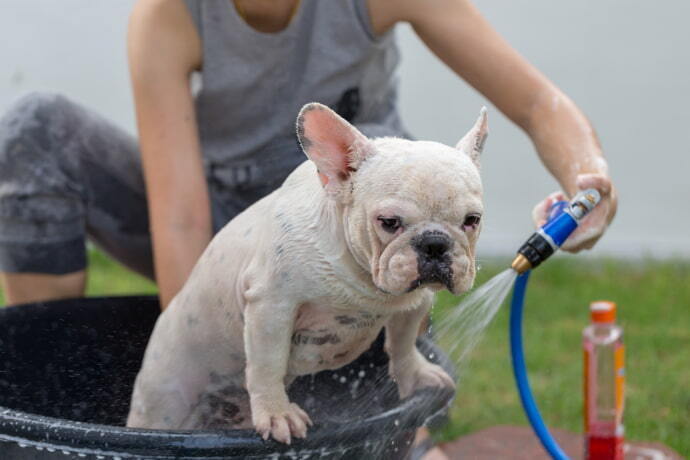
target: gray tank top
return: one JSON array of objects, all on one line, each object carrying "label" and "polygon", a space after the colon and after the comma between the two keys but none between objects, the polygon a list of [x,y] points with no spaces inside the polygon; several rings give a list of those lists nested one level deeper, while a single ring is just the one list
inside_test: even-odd
[{"label": "gray tank top", "polygon": [[203,66],[201,72],[201,87],[194,98],[205,167],[224,182],[235,182],[237,164],[269,163],[287,149],[294,151],[296,146],[295,120],[299,110],[306,102],[316,101],[328,105],[361,129],[367,136],[406,135],[396,110],[397,80],[395,73],[399,58],[393,30],[380,37],[374,36],[365,0],[302,0],[293,18],[285,29],[277,33],[262,33],[249,26],[238,14],[232,0],[185,0],[203,44]]}]

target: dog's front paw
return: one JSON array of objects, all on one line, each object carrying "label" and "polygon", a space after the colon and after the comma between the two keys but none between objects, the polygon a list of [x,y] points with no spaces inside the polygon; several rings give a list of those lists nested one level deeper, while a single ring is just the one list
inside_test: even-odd
[{"label": "dog's front paw", "polygon": [[391,369],[391,373],[398,386],[400,398],[403,399],[409,396],[417,390],[424,388],[431,387],[441,388],[446,387],[455,388],[455,383],[451,377],[447,374],[443,368],[435,364],[429,362],[420,355],[418,358],[413,360],[413,363],[398,369]]},{"label": "dog's front paw", "polygon": [[265,441],[270,436],[277,441],[290,444],[292,437],[305,438],[307,431],[307,427],[312,425],[312,421],[306,412],[300,408],[297,404],[289,402],[286,397],[285,400],[280,402],[272,401],[252,401],[251,407],[253,424],[256,430],[262,437]]}]

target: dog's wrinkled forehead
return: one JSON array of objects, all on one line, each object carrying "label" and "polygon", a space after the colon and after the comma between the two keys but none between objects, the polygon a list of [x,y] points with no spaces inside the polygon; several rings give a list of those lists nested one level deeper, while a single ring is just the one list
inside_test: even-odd
[{"label": "dog's wrinkled forehead", "polygon": [[413,141],[397,138],[380,138],[373,140],[377,155],[367,159],[361,166],[355,178],[355,192],[371,196],[395,196],[416,201],[421,205],[450,205],[455,201],[464,197],[481,196],[482,186],[478,168],[468,156],[460,154],[456,149],[437,142],[425,141]]}]

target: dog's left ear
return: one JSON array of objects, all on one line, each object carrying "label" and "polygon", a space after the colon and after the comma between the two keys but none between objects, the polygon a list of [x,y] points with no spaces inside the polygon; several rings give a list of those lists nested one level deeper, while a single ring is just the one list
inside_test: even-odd
[{"label": "dog's left ear", "polygon": [[309,103],[302,108],[298,116],[296,126],[297,136],[303,150],[310,160],[314,162],[319,173],[319,177],[326,191],[332,194],[337,194],[366,157],[373,153],[373,147],[368,138],[348,122],[328,107],[318,103]]},{"label": "dog's left ear", "polygon": [[471,130],[456,144],[456,148],[462,151],[469,156],[478,168],[480,167],[480,157],[487,137],[489,132],[488,128],[487,111],[486,107],[482,107],[478,118]]}]

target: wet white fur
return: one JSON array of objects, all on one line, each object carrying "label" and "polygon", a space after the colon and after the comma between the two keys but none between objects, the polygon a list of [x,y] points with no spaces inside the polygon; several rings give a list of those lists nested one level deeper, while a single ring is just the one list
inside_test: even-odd
[{"label": "wet white fur", "polygon": [[[355,170],[333,195],[325,192],[314,162],[308,160],[296,169],[281,187],[236,217],[215,236],[199,260],[185,285],[159,318],[152,335],[134,390],[128,426],[155,428],[198,428],[189,413],[194,403],[210,387],[209,372],[215,372],[246,386],[251,407],[251,423],[260,434],[288,443],[293,436],[305,436],[309,417],[288,399],[284,388],[294,377],[350,362],[366,349],[382,327],[387,327],[386,349],[391,358],[390,371],[397,380],[401,396],[407,396],[419,386],[454,384],[441,368],[428,362],[414,347],[419,325],[433,303],[433,290],[424,287],[405,293],[416,258],[409,244],[411,237],[429,228],[448,232],[455,241],[454,264],[459,273],[454,283],[457,294],[470,288],[474,278],[474,245],[480,229],[470,235],[462,231],[461,224],[467,212],[482,212],[482,190],[478,167],[481,137],[486,135],[486,116],[483,111],[476,125],[458,145],[464,150],[429,141],[411,141],[395,138],[361,139],[366,153]],[[366,312],[380,316],[362,337],[329,323],[323,324],[342,336],[343,343],[333,347],[352,347],[354,352],[344,363],[335,359],[321,364],[312,359],[312,349],[295,347],[291,342],[297,323],[308,323],[305,312],[318,322],[340,312]],[[409,226],[400,236],[387,240],[376,227],[375,214],[389,208],[404,210]],[[328,348],[318,349],[328,355]]]}]

